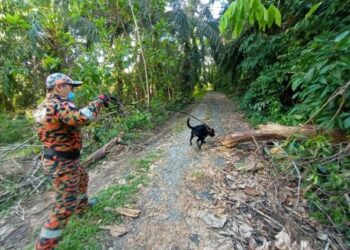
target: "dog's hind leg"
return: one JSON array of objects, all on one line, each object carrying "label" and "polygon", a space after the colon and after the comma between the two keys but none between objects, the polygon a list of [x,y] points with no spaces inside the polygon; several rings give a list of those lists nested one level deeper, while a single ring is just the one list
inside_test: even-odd
[{"label": "dog's hind leg", "polygon": [[192,140],[194,137],[194,136],[191,132],[190,144],[192,147]]},{"label": "dog's hind leg", "polygon": [[203,143],[203,139],[202,141],[199,137],[197,140],[197,145],[199,149],[200,150]]}]

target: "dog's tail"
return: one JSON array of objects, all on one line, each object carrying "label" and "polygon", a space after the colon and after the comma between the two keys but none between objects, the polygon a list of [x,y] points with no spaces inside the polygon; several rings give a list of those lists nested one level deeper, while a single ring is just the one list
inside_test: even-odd
[{"label": "dog's tail", "polygon": [[190,122],[189,124],[190,118],[188,118],[187,121],[187,125],[190,129],[194,129],[193,128],[190,124]]}]

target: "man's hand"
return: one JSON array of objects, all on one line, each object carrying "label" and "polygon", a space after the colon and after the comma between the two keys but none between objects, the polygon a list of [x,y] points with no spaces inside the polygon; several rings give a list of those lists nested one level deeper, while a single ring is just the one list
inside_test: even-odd
[{"label": "man's hand", "polygon": [[117,107],[117,109],[118,113],[122,114],[123,113],[121,109],[121,103],[119,99],[117,97],[111,96],[107,94],[103,94],[103,95],[98,96],[98,99],[102,100],[105,107],[108,107],[110,103],[111,103]]}]

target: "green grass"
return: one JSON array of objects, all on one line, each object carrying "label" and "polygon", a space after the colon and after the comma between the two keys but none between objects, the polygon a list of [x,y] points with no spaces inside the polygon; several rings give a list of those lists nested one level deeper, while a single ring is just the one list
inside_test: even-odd
[{"label": "green grass", "polygon": [[2,197],[0,204],[0,217],[4,216],[4,217],[9,213],[11,208],[21,199],[27,197],[30,192],[29,190],[20,190],[21,188],[20,187],[21,183],[18,183],[14,181],[4,181],[0,182],[0,190],[6,192],[7,194]]},{"label": "green grass", "polygon": [[197,179],[201,179],[205,177],[205,174],[203,172],[197,171],[195,172],[194,172],[191,174],[193,178]]},{"label": "green grass", "polygon": [[7,159],[13,159],[18,158],[35,155],[39,154],[41,151],[42,146],[40,145],[34,145],[32,146],[19,148],[19,149],[12,151],[14,152],[8,153],[8,155],[4,158]]},{"label": "green grass", "polygon": [[144,137],[146,133],[146,131],[142,132],[139,132],[136,131],[132,132],[126,133],[124,137],[123,136],[123,141],[127,142],[131,142],[137,140],[138,140]]},{"label": "green grass", "polygon": [[141,159],[130,161],[130,164],[134,166],[134,170],[132,172],[127,178],[127,183],[120,185],[114,185],[100,192],[97,196],[99,203],[81,217],[73,216],[68,225],[64,230],[63,239],[59,245],[58,250],[85,249],[97,250],[101,248],[100,242],[104,239],[108,231],[99,228],[100,226],[118,224],[122,222],[122,218],[117,212],[105,211],[106,207],[114,209],[128,204],[132,204],[134,195],[138,192],[140,184],[146,185],[148,181],[146,174],[153,162],[160,158],[161,153],[158,151],[151,152]]},{"label": "green grass", "polygon": [[7,114],[1,114],[0,117],[0,145],[5,145],[13,143],[20,142],[29,138],[33,135],[32,124],[32,123],[29,118],[23,115],[22,116],[18,115],[18,116]]}]

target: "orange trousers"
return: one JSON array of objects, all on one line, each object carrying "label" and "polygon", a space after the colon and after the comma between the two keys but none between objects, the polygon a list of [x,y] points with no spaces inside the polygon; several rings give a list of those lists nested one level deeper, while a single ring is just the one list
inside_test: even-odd
[{"label": "orange trousers", "polygon": [[78,159],[75,160],[59,159],[55,157],[53,160],[44,158],[42,161],[45,173],[52,178],[52,183],[56,194],[54,207],[47,221],[43,226],[39,236],[35,244],[35,250],[50,250],[56,247],[61,237],[62,230],[66,225],[71,215],[81,213],[86,209],[88,200],[87,194],[88,184],[88,175],[85,169],[80,164]]}]

